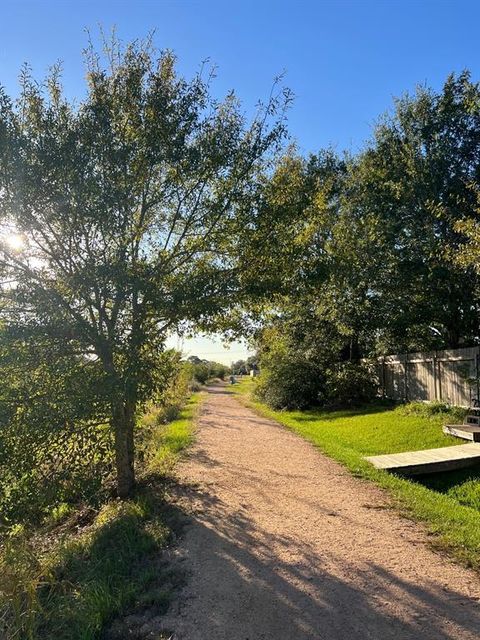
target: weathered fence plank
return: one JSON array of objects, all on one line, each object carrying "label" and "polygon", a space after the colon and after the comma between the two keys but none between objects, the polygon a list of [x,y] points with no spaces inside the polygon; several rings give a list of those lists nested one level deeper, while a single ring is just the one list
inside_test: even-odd
[{"label": "weathered fence plank", "polygon": [[479,397],[479,373],[480,347],[473,347],[424,353],[414,353],[389,355],[378,359],[375,368],[375,374],[381,394],[385,397],[403,401],[441,401],[460,406],[470,406],[473,398]]}]

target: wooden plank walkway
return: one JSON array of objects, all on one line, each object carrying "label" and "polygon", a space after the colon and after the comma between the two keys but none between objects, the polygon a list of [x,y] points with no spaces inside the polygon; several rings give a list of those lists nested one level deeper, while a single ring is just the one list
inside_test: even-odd
[{"label": "wooden plank walkway", "polygon": [[365,459],[371,463],[377,468],[399,473],[403,475],[418,475],[452,470],[480,464],[480,443],[470,443],[461,445],[409,452],[366,457]]},{"label": "wooden plank walkway", "polygon": [[443,427],[443,431],[445,434],[471,441],[476,442],[480,442],[480,427],[476,425],[462,424],[464,425],[446,425]]}]

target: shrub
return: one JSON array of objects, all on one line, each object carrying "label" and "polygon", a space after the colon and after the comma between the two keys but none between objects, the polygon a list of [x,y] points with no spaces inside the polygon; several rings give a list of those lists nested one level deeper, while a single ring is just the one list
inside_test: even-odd
[{"label": "shrub", "polygon": [[305,360],[298,360],[294,361],[283,361],[273,368],[264,368],[257,381],[256,392],[257,397],[275,409],[303,409],[318,403],[318,373],[315,366]]},{"label": "shrub", "polygon": [[318,403],[319,394],[324,382],[322,372],[317,363],[292,347],[288,340],[277,335],[275,340],[270,340],[269,349],[262,354],[261,365],[262,363],[261,373],[257,380],[255,395],[274,409],[302,409]]},{"label": "shrub", "polygon": [[272,328],[263,338],[264,349],[261,355],[261,373],[257,381],[255,395],[274,409],[304,409],[311,406],[351,406],[368,402],[375,398],[377,389],[371,373],[367,366],[351,362],[338,362],[331,364],[334,355],[328,351],[316,351],[301,347],[302,345]]},{"label": "shrub", "polygon": [[322,404],[329,405],[348,406],[357,405],[369,402],[373,400],[377,393],[377,389],[372,377],[370,370],[365,366],[361,364],[350,362],[341,362],[336,364],[325,372],[325,377],[324,396],[320,400]]},{"label": "shrub", "polygon": [[193,365],[193,379],[202,385],[206,383],[210,376],[210,369],[208,365],[204,363],[200,364]]},{"label": "shrub", "polygon": [[430,402],[424,402],[414,401],[406,404],[399,408],[399,411],[407,415],[417,415],[425,417],[429,417],[444,416],[446,420],[447,418],[461,423],[467,413],[467,409],[460,407],[456,407],[440,401]]},{"label": "shrub", "polygon": [[59,504],[87,500],[96,495],[110,475],[113,464],[113,444],[108,424],[108,384],[96,361],[84,361],[68,352],[64,353],[60,341],[38,336],[33,345],[13,332],[0,327],[0,374],[2,381],[0,389],[0,522],[9,525],[16,522],[35,524],[42,520],[47,511]]},{"label": "shrub", "polygon": [[229,368],[219,363],[214,362],[210,362],[209,365],[210,369],[209,376],[211,378],[217,378],[221,380],[224,380],[226,374]]},{"label": "shrub", "polygon": [[195,393],[200,391],[201,389],[201,385],[199,382],[194,379],[192,379],[189,384],[189,390],[191,393]]}]

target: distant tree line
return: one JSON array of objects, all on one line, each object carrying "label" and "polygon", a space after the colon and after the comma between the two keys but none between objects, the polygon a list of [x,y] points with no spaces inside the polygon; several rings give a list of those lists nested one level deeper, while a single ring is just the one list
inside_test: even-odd
[{"label": "distant tree line", "polygon": [[208,380],[218,379],[223,380],[229,371],[229,367],[220,363],[199,358],[198,356],[192,355],[187,358],[186,363],[186,367],[190,374],[193,381],[197,382],[201,385],[205,384]]},{"label": "distant tree line", "polygon": [[249,357],[246,359],[241,359],[232,363],[231,368],[231,373],[235,375],[247,375],[253,370],[258,370],[258,357],[255,355]]}]

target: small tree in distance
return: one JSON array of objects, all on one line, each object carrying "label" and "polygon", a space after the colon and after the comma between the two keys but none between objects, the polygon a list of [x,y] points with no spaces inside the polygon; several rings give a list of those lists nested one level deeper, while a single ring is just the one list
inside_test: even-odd
[{"label": "small tree in distance", "polygon": [[233,93],[220,103],[210,96],[210,79],[199,73],[190,82],[177,75],[174,56],[168,52],[156,52],[149,41],[122,47],[114,40],[102,57],[90,45],[86,54],[88,89],[86,98],[77,107],[65,98],[56,67],[42,86],[35,82],[28,71],[22,72],[20,97],[14,102],[0,89],[0,266],[2,274],[1,302],[4,325],[21,332],[26,341],[38,334],[55,342],[84,362],[100,362],[109,396],[110,422],[114,435],[118,496],[127,498],[134,486],[134,423],[139,404],[149,398],[160,382],[156,368],[167,330],[185,321],[204,323],[241,302],[243,292],[235,238],[255,226],[255,179],[285,135],[284,110],[291,97],[281,87],[258,112],[248,126]]}]

